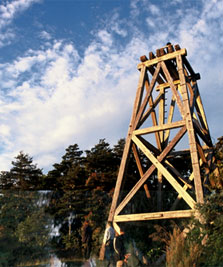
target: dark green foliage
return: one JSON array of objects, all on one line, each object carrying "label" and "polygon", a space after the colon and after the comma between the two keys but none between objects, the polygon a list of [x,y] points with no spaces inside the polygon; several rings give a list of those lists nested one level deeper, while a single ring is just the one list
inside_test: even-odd
[{"label": "dark green foliage", "polygon": [[75,187],[80,186],[85,184],[85,169],[83,165],[83,160],[85,160],[81,156],[84,152],[80,150],[77,144],[73,144],[75,145],[70,145],[66,150],[66,154],[62,157],[62,161],[59,164],[57,163],[53,165],[54,169],[48,173],[47,177],[45,179],[45,189],[52,190],[58,190],[65,189],[70,190],[74,188]]},{"label": "dark green foliage", "polygon": [[84,151],[86,152],[85,165],[86,170],[88,178],[87,178],[86,182],[86,186],[90,188],[95,188],[99,187],[103,188],[106,192],[110,190],[114,185],[116,180],[117,172],[120,163],[119,159],[110,147],[108,143],[104,141],[106,140],[105,139],[101,139],[97,145],[96,145],[90,150]]},{"label": "dark green foliage", "polygon": [[106,173],[114,171],[114,167],[116,167],[117,163],[115,162],[112,150],[107,142],[105,142],[105,139],[101,139],[98,144],[94,146],[91,150],[86,150],[86,157],[85,164],[86,168],[89,173]]},{"label": "dark green foliage", "polygon": [[[223,194],[222,190],[223,158],[223,138],[219,138],[214,150],[215,162],[216,166],[215,170],[211,175],[209,189],[212,193],[205,198],[204,204],[197,205],[197,209],[196,218],[189,222],[186,220],[181,220],[181,228],[176,225],[171,229],[167,226],[163,227],[159,226],[157,232],[150,237],[156,237],[158,241],[163,241],[166,247],[166,266],[176,267],[177,266],[218,266],[222,266],[223,258],[223,251],[222,247],[223,237]],[[186,167],[184,173],[191,172]],[[186,235],[183,231],[186,227],[188,234]],[[162,229],[166,234],[162,236]],[[183,160],[187,160],[184,157]]]},{"label": "dark green foliage", "polygon": [[[120,139],[113,149],[103,138],[94,147],[84,152],[80,150],[77,144],[71,145],[67,148],[59,163],[55,163],[47,175],[43,175],[41,170],[32,162],[32,158],[22,152],[13,160],[11,171],[0,173],[0,189],[4,189],[4,194],[0,196],[1,211],[0,216],[0,263],[4,266],[13,266],[18,263],[47,257],[51,253],[56,254],[58,258],[82,258],[82,238],[83,223],[88,219],[93,231],[93,253],[98,255],[102,241],[103,235],[125,143],[125,139]],[[205,225],[196,220],[193,230],[186,240],[182,239],[180,229],[176,230],[166,221],[158,221],[160,227],[166,230],[174,241],[168,257],[174,257],[174,252],[179,255],[172,261],[174,264],[182,259],[189,263],[199,262],[200,266],[207,266],[205,260],[211,264],[218,264],[222,258],[223,252],[221,248],[222,237],[219,233],[223,232],[222,221],[222,207],[223,199],[221,195],[215,193],[211,197],[204,206],[199,207],[200,211],[205,219]],[[130,245],[129,249],[133,251],[137,248],[140,253],[146,255],[151,262],[161,256],[166,247],[161,241],[153,243],[151,237],[154,231],[154,221],[143,223],[126,223],[127,240]],[[147,182],[152,199],[147,199],[143,186],[137,193],[122,212],[127,213],[138,213],[157,210],[156,200],[157,190],[157,175],[155,171],[151,179]],[[130,154],[122,190],[121,199],[130,191],[140,177],[133,154]],[[214,192],[218,192],[222,190],[223,141],[221,137],[216,145],[215,156],[219,172],[212,175],[213,186]],[[163,188],[163,210],[169,210],[177,195],[164,179]],[[183,157],[168,160],[182,173],[183,177],[187,178],[191,171],[188,167],[191,158]],[[144,170],[152,163],[138,150]],[[205,247],[201,244],[203,237],[208,234],[208,238]],[[133,264],[140,264],[141,259],[132,257]],[[57,230],[57,234],[48,236],[53,227]],[[13,194],[9,195],[5,189],[13,189]],[[179,209],[186,209],[182,201]],[[205,254],[209,257],[207,261]],[[43,194],[40,190],[45,190]],[[185,221],[185,226],[189,223]]]},{"label": "dark green foliage", "polygon": [[216,168],[211,175],[210,180],[210,185],[212,185],[208,188],[213,191],[213,190],[217,191],[221,191],[223,188],[223,137],[220,137],[214,148],[215,166]]},{"label": "dark green foliage", "polygon": [[222,266],[223,258],[223,250],[222,246],[223,236],[223,192],[219,193],[215,193],[205,199],[205,204],[201,204],[197,205],[197,216],[189,223],[185,221],[182,229],[187,228],[188,230],[187,236],[179,227],[175,226],[173,230],[169,232],[164,240],[166,247],[166,262],[167,266],[198,266]]},{"label": "dark green foliage", "polygon": [[193,223],[194,223],[194,228],[189,235],[190,239],[197,243],[200,246],[201,254],[199,261],[199,266],[221,266],[223,259],[223,249],[222,245],[223,239],[223,192],[219,193],[214,193],[210,196],[206,198],[205,204],[201,204],[197,206],[198,210],[200,214],[200,220],[195,219]]},{"label": "dark green foliage", "polygon": [[8,191],[2,191],[0,198],[0,266],[16,266],[20,263],[32,260],[39,260],[48,257],[49,251],[49,237],[51,221],[49,217],[45,214],[44,205],[44,196],[38,192],[28,191]]},{"label": "dark green foliage", "polygon": [[[82,230],[82,226],[87,217],[90,221],[93,229],[93,246],[98,253],[100,245],[99,237],[104,229],[104,222],[106,221],[109,207],[111,200],[111,191],[115,184],[117,169],[119,165],[119,157],[112,150],[103,138],[101,141],[90,150],[86,151],[86,156],[82,157],[83,152],[79,150],[78,145],[76,144],[68,147],[64,156],[60,164],[54,164],[54,169],[49,172],[45,180],[47,184],[47,189],[52,189],[52,194],[49,206],[47,210],[54,218],[54,225],[58,227],[59,235],[54,237],[52,244],[54,249],[59,257],[63,255],[69,256],[73,255],[80,256],[82,245],[81,240]],[[74,216],[72,222],[69,222],[69,218],[72,213]]]},{"label": "dark green foliage", "polygon": [[83,215],[83,201],[85,198],[86,189],[84,187],[86,178],[85,169],[83,165],[83,158],[80,156],[84,153],[79,149],[77,143],[68,147],[65,154],[62,158],[61,164],[54,164],[54,169],[48,173],[48,175],[45,180],[47,188],[51,190],[51,197],[49,205],[46,211],[54,218],[54,226],[58,228],[58,235],[54,236],[52,240],[52,247],[56,252],[59,257],[65,256],[69,256],[75,253],[80,255],[81,245],[81,235],[80,231],[81,223],[81,218]]},{"label": "dark green foliage", "polygon": [[[4,188],[11,188],[35,190],[50,190],[50,196],[49,204],[45,208],[45,212],[50,215],[53,219],[52,223],[59,233],[51,238],[51,249],[59,258],[75,256],[77,257],[81,256],[82,250],[82,243],[81,239],[83,222],[87,219],[89,220],[93,230],[93,243],[94,253],[98,254],[102,240],[104,229],[111,203],[112,197],[125,143],[125,139],[120,139],[117,144],[113,148],[102,138],[92,149],[85,151],[85,157],[77,144],[71,145],[67,148],[64,155],[60,163],[55,163],[52,170],[46,175],[43,175],[41,171],[32,162],[32,158],[22,152],[16,157],[16,161],[12,161],[13,167],[9,172],[2,172],[1,177],[1,186]],[[137,243],[137,247],[146,254],[151,248],[151,244],[145,236],[149,236],[152,227],[149,224],[143,227],[143,231],[135,231],[135,226],[128,230],[131,237],[130,244],[134,238]],[[154,210],[154,203],[147,199],[143,187],[126,208],[131,212],[141,212],[149,210]],[[124,184],[125,191],[122,190],[124,196],[140,178],[133,154],[130,154]],[[20,225],[17,232],[17,236],[20,240],[32,238],[32,227],[28,228],[36,218],[37,214],[31,216]],[[150,192],[156,194],[156,174],[149,183]],[[147,158],[139,151],[140,157],[143,163],[143,167],[147,168],[150,164]]]}]

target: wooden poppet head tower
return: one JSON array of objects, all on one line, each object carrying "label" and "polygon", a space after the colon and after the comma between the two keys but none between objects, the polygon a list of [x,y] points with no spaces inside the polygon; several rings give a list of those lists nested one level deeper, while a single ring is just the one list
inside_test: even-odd
[{"label": "wooden poppet head tower", "polygon": [[[174,46],[169,43],[165,46],[156,50],[156,57],[151,51],[149,54],[149,59],[145,56],[140,57],[141,63],[137,64],[140,75],[133,110],[122,158],[111,206],[108,221],[112,221],[115,229],[119,231],[118,223],[123,222],[153,220],[175,218],[183,218],[192,216],[196,203],[202,203],[204,200],[204,186],[211,168],[212,156],[212,143],[207,122],[198,87],[197,82],[200,78],[199,73],[195,73],[186,57],[187,53],[186,49],[181,49],[179,45]],[[125,178],[127,168],[130,155],[134,155],[135,161],[137,165],[139,176],[130,190],[123,196],[122,192],[123,184],[130,183]],[[138,210],[134,213],[134,207],[129,208],[132,200],[138,193],[141,189],[145,190],[146,195],[156,208],[151,210],[141,212]],[[163,209],[163,201],[171,201],[168,197],[164,199],[164,193],[167,184],[175,194],[175,199],[168,210]],[[183,168],[176,164],[178,158],[183,156],[188,158],[190,163],[190,172],[181,172]],[[180,200],[184,202],[185,206],[179,209],[177,205]],[[147,163],[144,162],[146,157]]]}]

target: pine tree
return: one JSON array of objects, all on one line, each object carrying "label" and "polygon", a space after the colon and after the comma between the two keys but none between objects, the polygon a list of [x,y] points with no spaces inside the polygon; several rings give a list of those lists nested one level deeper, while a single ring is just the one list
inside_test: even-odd
[{"label": "pine tree", "polygon": [[45,188],[51,190],[60,190],[65,189],[70,190],[74,188],[75,186],[79,185],[84,185],[85,183],[84,176],[85,178],[85,173],[83,165],[83,158],[81,155],[84,153],[79,148],[77,144],[73,144],[75,145],[70,145],[66,150],[66,152],[64,156],[62,156],[62,161],[53,165],[54,169],[48,172],[48,174],[45,180]]},{"label": "pine tree", "polygon": [[61,162],[53,165],[54,169],[47,174],[46,181],[46,188],[52,190],[52,194],[49,207],[47,211],[54,217],[54,225],[58,227],[59,235],[53,238],[52,246],[56,249],[63,251],[62,254],[58,252],[58,257],[67,255],[67,256],[80,253],[81,247],[81,239],[80,235],[81,221],[81,217],[84,216],[85,202],[85,192],[88,190],[85,188],[86,174],[82,156],[83,152],[79,148],[77,144],[75,144],[68,147],[65,154],[62,158]]},{"label": "pine tree", "polygon": [[98,144],[97,144],[90,150],[86,150],[86,161],[85,166],[89,173],[106,173],[110,171],[110,170],[114,170],[114,155],[111,148],[110,147],[109,143],[105,142],[105,139],[100,139]]},{"label": "pine tree", "polygon": [[97,144],[90,150],[85,151],[86,153],[85,164],[85,168],[88,175],[88,178],[86,182],[86,186],[90,188],[100,188],[105,191],[108,192],[115,186],[116,177],[118,168],[118,164],[116,163],[120,160],[117,160],[116,156],[113,151],[110,147],[109,143],[105,142],[105,139],[100,139],[98,144]]},{"label": "pine tree", "polygon": [[15,158],[15,161],[11,161],[13,166],[9,172],[2,172],[1,175],[1,187],[4,189],[11,189],[30,190],[36,190],[41,187],[42,179],[43,173],[42,175],[42,170],[38,168],[36,164],[33,164],[33,159],[27,154],[21,151]]}]

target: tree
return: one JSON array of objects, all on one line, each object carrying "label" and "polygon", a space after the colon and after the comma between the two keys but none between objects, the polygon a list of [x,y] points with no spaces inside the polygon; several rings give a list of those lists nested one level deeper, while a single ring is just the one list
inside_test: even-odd
[{"label": "tree", "polygon": [[215,145],[214,150],[215,163],[216,167],[214,171],[211,173],[210,178],[210,185],[209,189],[213,190],[220,191],[223,189],[223,136],[219,138],[218,137],[218,141]]},{"label": "tree", "polygon": [[90,150],[86,150],[85,167],[88,177],[86,184],[89,188],[95,188],[99,187],[103,190],[107,192],[109,192],[115,185],[118,166],[117,163],[117,159],[113,151],[110,147],[109,143],[105,142],[105,139],[100,139],[98,144],[97,144]]},{"label": "tree", "polygon": [[36,164],[33,164],[33,159],[27,154],[21,151],[15,158],[16,160],[12,162],[13,167],[11,168],[9,172],[2,172],[1,175],[1,187],[4,189],[12,189],[31,190],[36,190],[41,187],[43,173],[42,175],[42,170],[38,168]]},{"label": "tree", "polygon": [[114,155],[111,148],[110,147],[109,143],[105,142],[105,139],[100,139],[98,144],[97,144],[90,150],[86,150],[86,155],[85,166],[89,173],[106,173],[114,170]]},{"label": "tree", "polygon": [[[103,223],[107,218],[108,209],[111,202],[112,188],[114,188],[118,165],[114,153],[105,139],[101,139],[98,144],[91,149],[86,151],[86,156],[82,157],[82,151],[80,151],[77,145],[69,146],[66,150],[66,152],[59,164],[54,164],[54,169],[48,173],[48,180],[56,181],[54,189],[51,200],[49,210],[50,214],[54,216],[54,225],[59,227],[60,236],[54,237],[53,243],[55,247],[64,251],[56,256],[73,255],[81,252],[81,226],[87,215],[90,216],[94,238],[94,247],[99,250],[99,238],[104,227]],[[68,220],[73,216],[72,222]]]},{"label": "tree", "polygon": [[62,160],[59,164],[57,163],[53,165],[54,169],[48,172],[48,174],[46,178],[45,179],[45,189],[47,189],[60,190],[65,188],[69,190],[73,189],[77,184],[80,185],[85,183],[85,173],[83,163],[84,158],[81,155],[84,153],[79,148],[77,144],[73,144],[75,145],[70,145],[66,150],[66,152],[64,156],[62,156]]},{"label": "tree", "polygon": [[46,188],[52,190],[50,204],[47,210],[54,218],[54,223],[55,227],[58,227],[59,235],[55,236],[52,241],[52,246],[58,251],[57,254],[58,257],[74,255],[74,253],[80,253],[81,247],[80,241],[81,239],[80,234],[81,222],[81,218],[83,214],[85,200],[85,196],[84,192],[86,192],[85,185],[86,177],[86,173],[84,165],[84,158],[82,157],[83,151],[80,150],[77,144],[69,146],[66,150],[66,152],[62,157],[61,162],[53,165],[54,169],[49,172],[45,180]]},{"label": "tree", "polygon": [[0,266],[17,266],[22,263],[29,262],[33,260],[41,260],[49,257],[49,243],[51,228],[51,220],[45,213],[45,208],[46,202],[44,197],[46,197],[44,193],[34,192],[34,191],[8,190],[6,191],[2,191],[0,197]]}]

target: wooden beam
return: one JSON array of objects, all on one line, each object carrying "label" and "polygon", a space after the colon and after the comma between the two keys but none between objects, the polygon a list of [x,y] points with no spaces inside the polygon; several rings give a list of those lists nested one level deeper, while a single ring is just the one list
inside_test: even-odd
[{"label": "wooden beam", "polygon": [[[140,159],[138,151],[136,146],[133,142],[132,148],[133,152],[136,162],[140,175],[141,178],[143,175],[144,174],[142,165]],[[148,187],[148,185],[146,184],[144,184],[144,188],[145,192],[147,198],[150,199],[151,197]]]},{"label": "wooden beam", "polygon": [[195,107],[201,124],[203,128],[206,133],[207,138],[208,136],[209,142],[209,146],[212,147],[213,147],[212,141],[210,135],[210,133],[206,117],[202,102],[201,97],[198,88],[196,81],[195,83],[194,81],[193,86],[195,87],[196,91],[196,96]]},{"label": "wooden beam", "polygon": [[[181,198],[182,200],[182,196],[180,195],[178,195],[178,196],[173,204],[171,208],[171,210],[175,210],[176,207],[180,200]],[[194,173],[193,172],[189,175],[191,176],[188,178],[189,181],[193,181],[194,177]],[[187,184],[185,184],[183,188],[185,189],[183,190],[187,190],[189,188]],[[200,166],[202,166],[203,162],[201,158],[199,161]]]},{"label": "wooden beam", "polygon": [[194,71],[186,57],[187,56],[183,56],[183,58],[182,56],[183,62],[190,73],[191,76],[193,77],[197,76],[196,75]]},{"label": "wooden beam", "polygon": [[212,147],[212,144],[211,139],[208,133],[206,132],[207,133],[203,132],[206,131],[202,128],[201,127],[198,121],[194,118],[193,119],[193,123],[195,131],[207,146]]},{"label": "wooden beam", "polygon": [[160,99],[162,98],[162,94],[160,93],[156,98],[154,102],[153,100],[153,105],[148,108],[147,110],[143,115],[137,126],[139,128],[145,121],[156,107],[159,103]]},{"label": "wooden beam", "polygon": [[120,234],[120,228],[118,224],[117,225],[116,221],[113,221],[113,227],[116,233]]},{"label": "wooden beam", "polygon": [[[162,98],[160,99],[159,106],[159,125],[164,125],[165,123],[165,89],[161,87],[160,92],[162,94]],[[163,193],[162,195],[163,178],[162,174],[159,170],[157,173],[158,184],[157,199],[157,209],[161,211],[162,209],[162,199]],[[160,143],[161,149],[160,149],[161,151],[164,147],[164,130],[158,132],[159,136]]]},{"label": "wooden beam", "polygon": [[207,161],[203,150],[199,140],[197,136],[195,136],[196,141],[197,145],[198,152],[200,157],[205,165],[206,163],[207,165]]},{"label": "wooden beam", "polygon": [[173,80],[169,73],[167,68],[164,62],[161,62],[161,65],[162,69],[164,72],[171,89],[173,94],[174,95],[179,109],[182,116],[183,118],[183,108],[181,100],[179,95],[173,82]]},{"label": "wooden beam", "polygon": [[[169,112],[168,116],[167,123],[168,124],[172,123],[173,116],[175,107],[175,101],[176,103],[174,95],[172,95],[171,104],[170,102]],[[165,131],[164,140],[164,146],[167,146],[169,139],[170,134],[170,130],[169,129]]]},{"label": "wooden beam", "polygon": [[138,136],[139,140],[151,151],[157,156],[161,155],[160,154],[160,150],[159,150],[153,145],[142,137],[143,136]]},{"label": "wooden beam", "polygon": [[183,120],[179,121],[174,122],[161,125],[159,125],[155,126],[142,129],[136,130],[133,132],[135,136],[136,135],[142,135],[151,133],[165,130],[177,128],[181,127],[185,125],[185,121]]},{"label": "wooden beam", "polygon": [[138,126],[138,124],[142,117],[147,105],[152,92],[154,87],[157,80],[158,75],[160,70],[160,64],[161,63],[157,64],[157,67],[155,72],[152,78],[151,82],[147,91],[145,97],[141,106],[134,122],[133,128],[136,129]]},{"label": "wooden beam", "polygon": [[174,80],[178,80],[179,78],[179,77],[175,64],[174,65],[175,58],[171,60],[167,60],[166,63],[166,65],[169,71],[169,72]]},{"label": "wooden beam", "polygon": [[[195,103],[196,97],[195,99],[196,94],[196,90],[194,90],[194,88],[192,84],[188,81],[187,82],[187,88],[189,89],[190,95],[190,101],[189,99],[190,105],[191,113],[196,116],[195,112],[194,114]],[[186,74],[185,75],[187,74],[188,75],[186,71],[187,70],[184,70]],[[188,77],[187,75],[187,80],[189,80]]]},{"label": "wooden beam", "polygon": [[197,85],[198,84],[194,84],[194,86],[196,86],[197,91],[196,102],[196,106],[197,112],[200,118],[204,128],[208,131],[209,128],[208,125],[205,113],[202,102],[199,92]]},{"label": "wooden beam", "polygon": [[[162,98],[160,99],[159,106],[159,125],[164,125],[165,123],[165,91],[163,88],[160,92],[162,93]],[[161,146],[162,147],[163,147],[164,137],[164,130],[160,131],[159,131]]]},{"label": "wooden beam", "polygon": [[[121,211],[127,204],[132,198],[140,188],[152,174],[155,169],[156,169],[155,165],[152,165],[144,174],[141,178],[130,191],[127,195],[122,201],[116,209],[115,214],[116,215],[118,215]],[[168,145],[159,156],[159,160],[160,162],[165,159],[165,158],[170,152],[177,144],[184,135],[186,131],[186,127],[183,127],[171,141]]]},{"label": "wooden beam", "polygon": [[[154,108],[151,110],[151,114],[153,125],[154,126],[158,125],[157,122],[156,112]],[[158,149],[161,150],[161,143],[159,133],[155,133],[155,136]],[[149,100],[149,106],[152,107],[154,106],[152,94],[151,93]],[[149,94],[149,83],[145,83],[146,90]],[[138,124],[138,128],[140,123],[141,126],[141,122]]]},{"label": "wooden beam", "polygon": [[[152,65],[148,67],[148,71],[153,75],[154,75],[155,71],[156,70],[154,66],[152,66]],[[160,74],[162,73],[158,74],[157,81],[159,84],[165,83],[165,79],[164,81]]]},{"label": "wooden beam", "polygon": [[152,65],[154,65],[158,63],[163,61],[168,60],[175,58],[176,58],[177,55],[186,55],[187,53],[186,49],[182,49],[177,51],[176,51],[172,53],[165,54],[164,56],[153,58],[155,59],[148,60],[144,62],[138,64],[138,69],[140,69],[144,66],[148,67]]},{"label": "wooden beam", "polygon": [[[188,155],[190,154],[190,149],[184,149],[186,150],[177,151],[173,151],[171,152],[169,157],[173,157],[177,156]],[[205,145],[206,146],[202,146],[202,150],[203,149],[205,153],[212,152],[213,149]]]},{"label": "wooden beam", "polygon": [[192,165],[194,174],[195,188],[197,202],[202,203],[204,202],[203,194],[203,190],[201,180],[200,168],[199,163],[198,154],[195,137],[194,129],[190,109],[188,95],[186,86],[186,82],[184,72],[182,58],[179,54],[176,58],[177,62],[178,70],[181,82],[182,97],[184,109],[184,114],[183,112],[186,121],[186,125],[188,133],[189,144],[191,157]]},{"label": "wooden beam", "polygon": [[108,221],[113,221],[113,218],[114,214],[117,204],[119,196],[121,186],[125,171],[127,166],[127,162],[130,151],[130,150],[132,143],[131,138],[133,130],[133,125],[139,109],[140,103],[141,105],[142,92],[143,90],[146,77],[146,67],[142,67],[140,75],[137,90],[135,101],[134,105],[131,119],[129,127],[125,145],[119,170],[114,193],[113,195],[112,202],[109,214]]},{"label": "wooden beam", "polygon": [[[157,147],[160,151],[162,150],[160,136],[158,132],[155,132],[155,135]],[[157,120],[155,109],[153,109],[151,113],[151,115],[154,128],[155,127],[158,125]],[[149,103],[150,107],[153,107],[153,103],[152,94],[151,97],[149,99]]]},{"label": "wooden beam", "polygon": [[122,222],[139,221],[152,220],[165,219],[184,218],[192,217],[194,215],[195,211],[196,210],[180,210],[176,211],[165,211],[161,212],[145,213],[134,214],[116,215],[114,217],[114,221],[117,222]]},{"label": "wooden beam", "polygon": [[187,185],[188,188],[192,189],[192,187],[188,182],[188,180],[187,180],[181,176],[181,175],[173,165],[167,160],[165,160],[165,163],[170,170],[176,175],[178,179],[186,185]]},{"label": "wooden beam", "polygon": [[[157,91],[158,91],[163,88],[164,89],[170,88],[170,84],[168,83],[165,83],[157,85],[156,90]],[[174,81],[173,82],[174,85],[179,85],[180,84],[180,80],[176,80]]]},{"label": "wooden beam", "polygon": [[189,206],[193,209],[195,204],[195,202],[192,197],[188,194],[176,180],[162,164],[160,163],[159,158],[154,157],[154,156],[140,141],[137,137],[133,134],[132,138],[133,142],[137,145],[148,158],[153,164],[162,174],[168,181],[178,193],[182,196]]},{"label": "wooden beam", "polygon": [[160,212],[162,209],[162,194],[163,196],[162,192],[162,188],[163,178],[162,174],[158,169],[157,174],[158,185],[157,196],[157,208]]}]

